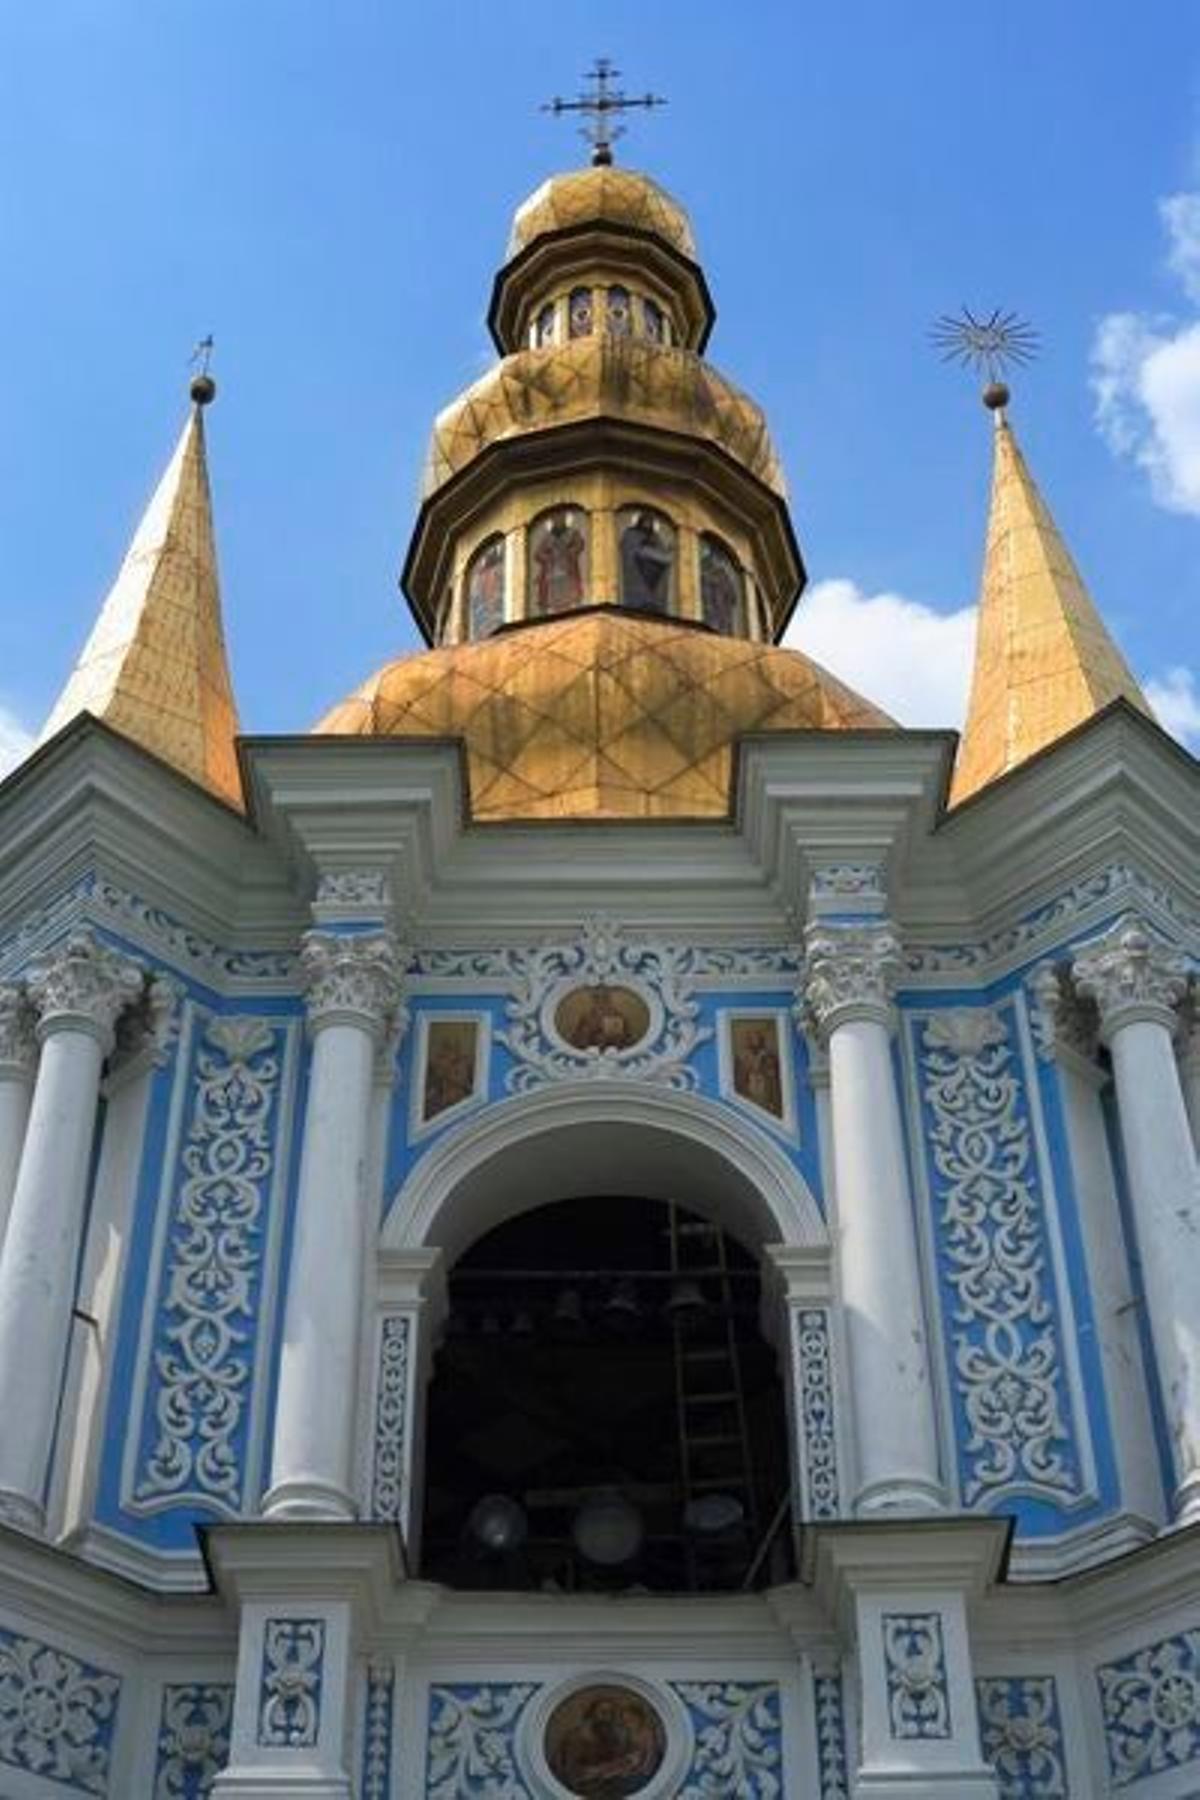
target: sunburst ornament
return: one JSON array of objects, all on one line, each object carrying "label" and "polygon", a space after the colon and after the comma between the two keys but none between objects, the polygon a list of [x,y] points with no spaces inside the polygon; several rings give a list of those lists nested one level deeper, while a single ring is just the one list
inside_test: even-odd
[{"label": "sunburst ornament", "polygon": [[976,316],[965,304],[959,314],[944,315],[937,320],[930,336],[942,360],[976,370],[985,376],[984,404],[994,410],[1002,409],[1009,400],[1009,390],[1003,378],[1008,369],[1028,365],[1038,354],[1040,340],[1037,330],[1014,311],[996,308],[987,316]]}]

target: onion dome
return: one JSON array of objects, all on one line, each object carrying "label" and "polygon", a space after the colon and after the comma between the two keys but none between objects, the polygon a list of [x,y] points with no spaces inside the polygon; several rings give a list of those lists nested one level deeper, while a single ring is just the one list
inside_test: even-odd
[{"label": "onion dome", "polygon": [[591,226],[601,222],[658,236],[686,259],[696,261],[696,243],[686,210],[654,180],[639,172],[606,166],[596,166],[559,173],[549,178],[523,202],[514,215],[507,252],[511,261],[539,237],[582,225]]},{"label": "onion dome", "polygon": [[799,652],[708,632],[695,626],[603,608],[510,631],[490,639],[409,656],[385,665],[316,725],[318,734],[460,740],[464,746],[471,818],[483,822],[553,819],[721,819],[732,813],[736,741],[749,733],[891,727],[894,722]]}]

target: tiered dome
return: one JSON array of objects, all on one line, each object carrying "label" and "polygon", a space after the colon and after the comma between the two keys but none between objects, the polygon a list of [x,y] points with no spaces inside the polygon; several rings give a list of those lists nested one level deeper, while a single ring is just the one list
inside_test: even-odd
[{"label": "tiered dome", "polygon": [[604,223],[653,234],[668,243],[683,256],[694,262],[697,248],[690,221],[683,207],[651,178],[639,172],[607,166],[594,166],[553,175],[517,208],[509,238],[508,257],[513,260],[538,237],[577,226]]}]

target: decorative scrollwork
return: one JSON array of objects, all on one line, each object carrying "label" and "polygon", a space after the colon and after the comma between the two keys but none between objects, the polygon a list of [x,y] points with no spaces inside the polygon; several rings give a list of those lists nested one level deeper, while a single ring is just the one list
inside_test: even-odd
[{"label": "decorative scrollwork", "polygon": [[838,1518],[840,1511],[840,1488],[834,1413],[834,1396],[829,1317],[824,1307],[798,1308],[794,1318],[795,1345],[804,1472],[804,1518],[809,1520]]},{"label": "decorative scrollwork", "polygon": [[206,1800],[216,1776],[227,1766],[234,1693],[232,1684],[201,1682],[164,1685],[159,1727],[153,1800]]},{"label": "decorative scrollwork", "polygon": [[411,1333],[411,1321],[403,1315],[386,1315],[381,1324],[378,1361],[370,1513],[374,1520],[394,1521],[402,1518],[404,1508],[405,1454]]},{"label": "decorative scrollwork", "polygon": [[1001,1800],[1070,1800],[1056,1682],[1053,1677],[1032,1675],[978,1678],[975,1685],[984,1757],[996,1770]]},{"label": "decorative scrollwork", "polygon": [[814,1675],[814,1694],[816,1718],[820,1800],[849,1800],[849,1782],[843,1683],[839,1672],[823,1672]]},{"label": "decorative scrollwork", "polygon": [[23,984],[13,983],[0,986],[0,1075],[28,1077],[35,1065],[37,1056],[37,1042],[35,1032],[35,1014]]},{"label": "decorative scrollwork", "polygon": [[257,1740],[261,1747],[293,1749],[311,1747],[317,1743],[320,1731],[326,1628],[323,1618],[268,1618],[264,1625]]},{"label": "decorative scrollwork", "polygon": [[722,1794],[737,1795],[740,1800],[775,1800],[784,1793],[782,1737],[779,1688],[776,1682],[690,1681],[671,1684],[689,1712],[694,1734],[694,1749],[687,1775],[678,1792],[678,1800],[709,1800],[710,1796]]},{"label": "decorative scrollwork", "polygon": [[121,1685],[118,1677],[37,1640],[0,1628],[0,1762],[47,1782],[58,1782],[89,1795],[108,1796],[113,1738]]},{"label": "decorative scrollwork", "polygon": [[191,1498],[234,1516],[243,1506],[246,1471],[239,1447],[253,1386],[253,1344],[262,1280],[264,1212],[273,1170],[283,1031],[277,1021],[229,1014],[208,1022],[193,1077],[191,1118],[180,1160],[182,1176],[168,1229],[165,1276],[145,1414],[152,1419],[151,1438],[135,1488],[135,1501],[145,1508]]},{"label": "decorative scrollwork", "polygon": [[363,1742],[361,1800],[392,1800],[392,1748],[396,1677],[392,1662],[372,1662],[368,1667]]},{"label": "decorative scrollwork", "polygon": [[898,1740],[950,1738],[951,1719],[941,1618],[937,1612],[883,1613],[881,1622],[890,1735]]},{"label": "decorative scrollwork", "polygon": [[1098,1667],[1096,1672],[1104,1724],[1109,1767],[1116,1787],[1200,1760],[1200,1629],[1191,1629],[1151,1644],[1125,1657]]},{"label": "decorative scrollwork", "polygon": [[1020,1491],[1075,1497],[1082,1487],[1060,1355],[1055,1300],[1027,1108],[1005,1020],[997,1010],[957,1009],[933,1015],[924,1026],[922,1076],[938,1213],[937,1253],[944,1283],[954,1298],[951,1313],[954,1381],[962,1422],[963,1498],[970,1505]]},{"label": "decorative scrollwork", "polygon": [[520,1682],[442,1683],[431,1687],[426,1776],[427,1800],[531,1800],[529,1789],[519,1773],[514,1742],[523,1713],[538,1690],[536,1683]]},{"label": "decorative scrollwork", "polygon": [[[654,940],[628,941],[609,920],[588,919],[578,940],[505,953],[512,994],[506,1009],[509,1026],[497,1035],[518,1064],[507,1076],[509,1091],[526,1092],[556,1080],[634,1077],[680,1089],[694,1089],[698,1079],[688,1060],[713,1031],[697,1023],[699,1006],[689,982],[696,954],[688,948]],[[573,987],[591,985],[600,987],[619,985],[643,998],[651,1023],[646,1035],[634,1047],[572,1047],[553,1028],[556,1002]]]}]

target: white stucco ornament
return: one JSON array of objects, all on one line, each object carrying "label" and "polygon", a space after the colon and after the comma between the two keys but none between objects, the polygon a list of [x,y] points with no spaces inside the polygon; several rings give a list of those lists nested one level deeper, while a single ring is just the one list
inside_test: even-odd
[{"label": "white stucco ornament", "polygon": [[507,1005],[508,1027],[497,1035],[517,1062],[506,1078],[510,1092],[526,1092],[554,1080],[635,1077],[683,1089],[695,1088],[698,1078],[688,1062],[699,1045],[712,1037],[712,1028],[698,1024],[699,1004],[692,986],[694,950],[655,939],[628,939],[611,920],[595,916],[585,921],[578,939],[507,952],[512,995]]}]

